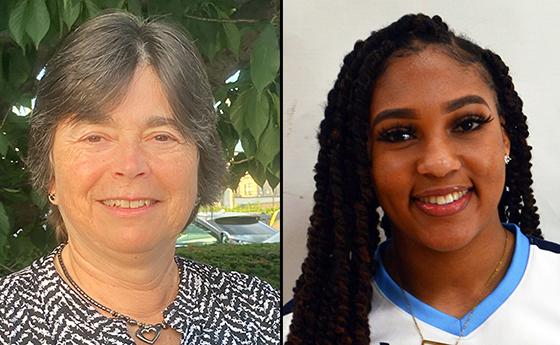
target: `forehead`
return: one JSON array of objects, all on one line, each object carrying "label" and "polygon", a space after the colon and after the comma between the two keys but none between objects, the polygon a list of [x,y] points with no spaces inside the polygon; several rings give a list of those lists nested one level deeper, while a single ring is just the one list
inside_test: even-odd
[{"label": "forehead", "polygon": [[399,108],[404,107],[411,108],[440,105],[467,95],[478,95],[495,108],[495,91],[490,86],[487,78],[481,66],[474,64],[467,64],[461,63],[435,47],[428,47],[422,51],[404,56],[394,57],[389,60],[387,67],[375,83],[373,90],[371,106],[372,115],[385,108]]},{"label": "forehead", "polygon": [[150,126],[167,125],[171,125],[176,126],[178,122],[174,114],[166,93],[160,80],[156,73],[151,66],[139,66],[134,73],[129,84],[125,86],[113,104],[99,106],[94,110],[90,112],[80,113],[75,114],[70,120],[71,123],[115,124],[121,122],[130,124],[139,122],[144,123]]}]

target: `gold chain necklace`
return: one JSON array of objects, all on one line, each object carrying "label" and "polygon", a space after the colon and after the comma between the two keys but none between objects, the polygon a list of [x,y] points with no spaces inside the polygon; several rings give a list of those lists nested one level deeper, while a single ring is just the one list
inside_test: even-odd
[{"label": "gold chain necklace", "polygon": [[[460,330],[459,336],[454,344],[454,345],[458,345],[464,334],[464,332],[467,328],[470,322],[475,309],[484,297],[484,293],[495,277],[501,270],[506,256],[507,251],[508,237],[507,232],[504,232],[506,236],[502,255],[495,268],[486,282],[484,288],[481,292],[479,297],[468,311],[466,320]],[[407,306],[409,312],[413,320],[415,326],[422,340],[421,345],[453,345],[426,339],[425,339],[417,320],[414,314],[412,306],[402,286],[403,282],[400,271],[400,265],[397,264],[397,274],[400,281],[399,287]]]}]

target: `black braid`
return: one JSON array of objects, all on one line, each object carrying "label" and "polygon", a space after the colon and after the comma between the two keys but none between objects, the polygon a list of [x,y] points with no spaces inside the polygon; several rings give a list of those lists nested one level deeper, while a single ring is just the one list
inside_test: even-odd
[{"label": "black braid", "polygon": [[524,233],[542,237],[532,189],[531,162],[531,147],[527,144],[528,130],[521,100],[515,90],[507,69],[500,57],[453,33],[439,16],[431,17],[419,15],[407,15],[385,28],[374,32],[364,41],[355,42],[354,50],[345,57],[343,65],[333,88],[328,95],[328,102],[318,136],[320,147],[315,172],[316,191],[314,195],[315,204],[308,232],[308,255],[302,266],[302,273],[296,283],[294,312],[287,344],[370,344],[370,330],[368,318],[371,309],[372,279],[375,272],[374,253],[380,241],[380,229],[390,236],[390,220],[386,217],[381,221],[371,177],[371,162],[369,153],[370,103],[375,82],[384,71],[390,57],[419,52],[429,44],[436,44],[459,63],[479,65],[488,78],[488,83],[496,92],[500,114],[511,143],[512,162],[507,166],[505,188],[497,210],[501,220],[518,224]]}]

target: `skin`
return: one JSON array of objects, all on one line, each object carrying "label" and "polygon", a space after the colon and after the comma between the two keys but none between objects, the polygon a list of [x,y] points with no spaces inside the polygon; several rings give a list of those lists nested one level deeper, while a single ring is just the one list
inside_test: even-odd
[{"label": "skin", "polygon": [[[197,147],[173,125],[172,111],[160,81],[153,69],[148,66],[139,66],[135,73],[122,102],[108,113],[104,120],[94,122],[80,121],[76,123],[64,122],[56,130],[52,156],[55,178],[49,192],[57,194],[55,203],[59,208],[69,235],[69,241],[63,252],[63,259],[72,277],[86,293],[104,305],[144,322],[157,323],[162,321],[162,310],[176,297],[178,286],[178,270],[174,261],[174,245],[177,234],[182,230],[194,207],[197,194],[197,176],[199,157]],[[118,213],[115,208],[102,204],[103,199],[157,199],[154,204],[137,213]],[[163,332],[158,344],[178,344],[180,339],[179,334],[170,329]]]},{"label": "skin", "polygon": [[[488,84],[480,66],[468,66],[455,61],[435,46],[429,46],[418,53],[391,59],[387,69],[377,81],[373,91],[371,106],[371,142],[372,176],[380,204],[393,223],[393,241],[384,259],[389,273],[404,287],[418,298],[444,312],[457,317],[463,316],[492,291],[504,274],[511,255],[514,239],[501,225],[497,209],[505,181],[504,155],[509,154],[510,142],[500,123],[495,92]],[[440,216],[427,213],[415,203],[419,196],[448,194],[450,190],[470,190],[470,200],[454,213]],[[506,235],[510,237],[505,252],[506,263],[488,285],[488,280],[503,254]],[[492,119],[486,123],[481,123],[482,118]]]}]

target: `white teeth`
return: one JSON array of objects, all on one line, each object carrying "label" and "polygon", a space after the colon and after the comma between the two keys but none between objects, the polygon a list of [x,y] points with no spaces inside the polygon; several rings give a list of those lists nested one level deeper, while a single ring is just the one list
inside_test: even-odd
[{"label": "white teeth", "polygon": [[111,207],[128,208],[138,208],[151,205],[153,201],[149,200],[136,200],[132,201],[126,200],[102,200],[103,204],[104,204]]},{"label": "white teeth", "polygon": [[446,195],[440,196],[436,196],[420,197],[419,200],[425,203],[441,205],[449,204],[455,201],[456,201],[462,197],[469,191],[466,190],[462,190],[464,191],[457,192],[453,192]]}]

